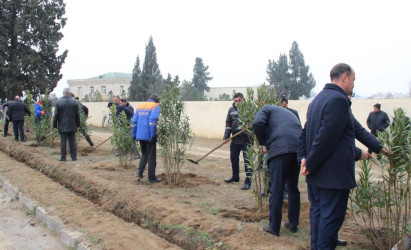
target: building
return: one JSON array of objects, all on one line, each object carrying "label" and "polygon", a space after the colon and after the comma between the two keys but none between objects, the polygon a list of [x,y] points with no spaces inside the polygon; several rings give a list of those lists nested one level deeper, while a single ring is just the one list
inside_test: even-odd
[{"label": "building", "polygon": [[128,89],[130,85],[132,78],[132,74],[113,72],[103,74],[89,79],[84,79],[68,80],[67,82],[70,89],[72,93],[82,99],[87,95],[94,95],[97,90],[102,96],[104,100],[109,98],[110,92],[114,96],[118,95],[123,96],[127,96]]},{"label": "building", "polygon": [[[110,95],[110,90],[112,96],[118,95],[122,97],[128,97],[128,91],[132,78],[132,74],[123,73],[116,72],[112,72],[101,75],[88,79],[67,80],[68,86],[73,94],[81,99],[82,99],[87,95],[94,95],[97,90],[102,96],[103,100],[107,100]],[[242,92],[246,97],[247,93],[247,87],[210,87],[210,91],[203,93],[209,101],[218,100],[221,95],[228,95],[231,101],[234,92]],[[257,87],[252,87],[254,90],[256,95]]]}]

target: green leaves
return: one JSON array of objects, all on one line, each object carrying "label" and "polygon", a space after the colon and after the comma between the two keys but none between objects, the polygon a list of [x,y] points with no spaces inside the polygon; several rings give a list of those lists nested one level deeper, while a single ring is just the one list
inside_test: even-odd
[{"label": "green leaves", "polygon": [[178,184],[181,169],[185,161],[187,148],[188,148],[192,145],[193,135],[190,126],[188,117],[184,112],[184,104],[181,99],[180,90],[178,87],[172,87],[167,89],[161,96],[160,101],[161,112],[158,120],[157,129],[158,142],[160,146],[162,157],[166,171],[166,179],[169,184]]},{"label": "green leaves", "polygon": [[111,139],[112,148],[113,152],[119,154],[119,162],[121,167],[125,167],[126,163],[126,157],[132,153],[133,149],[133,141],[131,128],[129,126],[130,122],[127,117],[123,110],[120,115],[117,115],[116,108],[114,104],[111,108],[111,114],[113,118],[113,124],[112,128],[113,132]]}]

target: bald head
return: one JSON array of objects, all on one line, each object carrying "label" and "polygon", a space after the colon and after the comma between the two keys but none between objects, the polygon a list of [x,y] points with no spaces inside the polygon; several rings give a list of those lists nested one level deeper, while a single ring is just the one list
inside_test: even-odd
[{"label": "bald head", "polygon": [[15,100],[21,100],[20,96],[15,96]]}]

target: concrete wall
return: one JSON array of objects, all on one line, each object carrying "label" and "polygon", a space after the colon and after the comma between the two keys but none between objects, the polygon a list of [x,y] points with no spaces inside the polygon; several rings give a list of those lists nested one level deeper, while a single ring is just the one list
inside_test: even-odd
[{"label": "concrete wall", "polygon": [[[233,102],[207,102],[186,102],[186,113],[190,119],[190,123],[194,132],[198,137],[211,138],[222,138],[224,133],[226,116],[229,108]],[[393,111],[395,108],[402,107],[406,112],[408,116],[411,116],[411,99],[385,99],[357,100],[353,99],[352,106],[352,110],[354,115],[361,124],[366,128],[366,120],[369,114],[373,110],[373,106],[376,102],[381,104],[381,110],[386,111],[392,121]],[[89,109],[89,116],[91,116],[88,121],[95,126],[101,126],[102,120],[102,113],[108,114],[107,102],[96,102],[92,103],[84,103]],[[298,110],[302,124],[305,124],[307,107],[311,101],[305,100],[301,100],[297,101],[289,101],[289,107]],[[139,102],[134,102],[130,104],[135,108],[138,106]]]}]

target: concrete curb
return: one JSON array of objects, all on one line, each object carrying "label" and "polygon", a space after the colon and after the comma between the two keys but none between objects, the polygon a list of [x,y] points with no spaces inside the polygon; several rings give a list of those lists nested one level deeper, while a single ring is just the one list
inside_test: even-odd
[{"label": "concrete curb", "polygon": [[40,221],[46,225],[49,230],[55,231],[64,245],[70,249],[86,250],[92,249],[87,247],[83,243],[84,238],[83,234],[77,231],[71,231],[64,228],[63,223],[57,218],[52,218],[47,212],[47,210],[39,206],[37,202],[30,200],[21,193],[18,189],[14,187],[9,183],[0,175],[0,188],[3,188],[8,194],[16,199],[30,211],[35,211],[35,217]]}]

